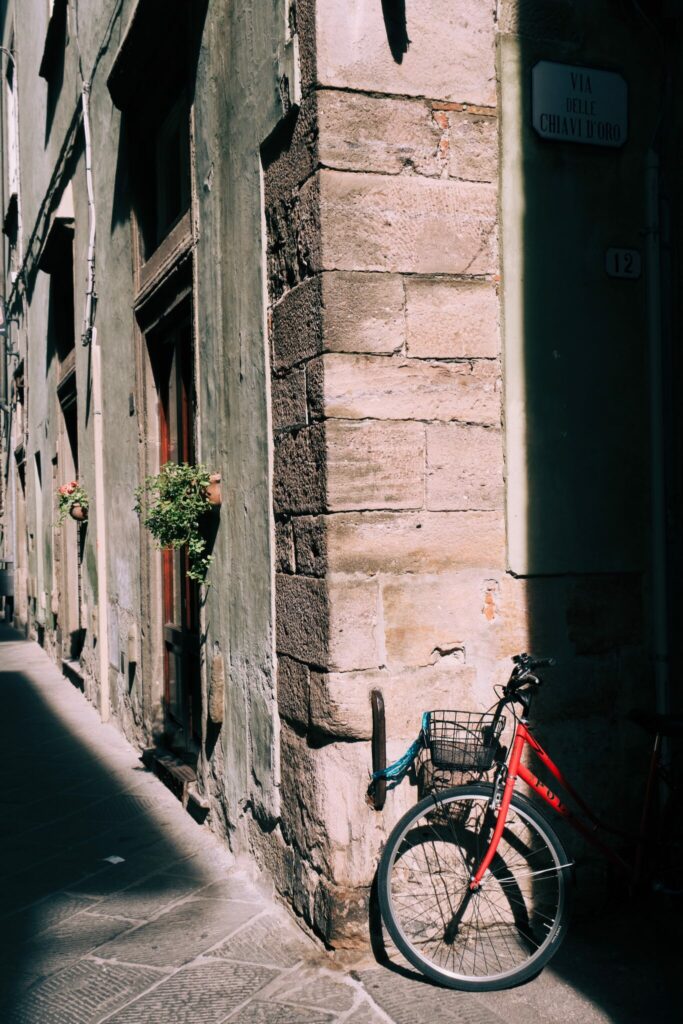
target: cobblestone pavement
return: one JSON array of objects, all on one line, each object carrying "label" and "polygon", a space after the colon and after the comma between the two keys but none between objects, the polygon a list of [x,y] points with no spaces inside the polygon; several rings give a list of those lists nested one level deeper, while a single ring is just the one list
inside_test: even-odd
[{"label": "cobblestone pavement", "polygon": [[188,816],[172,795],[146,769],[115,727],[102,724],[93,708],[57,671],[39,647],[0,627],[0,694],[4,732],[5,773],[1,797],[3,825],[0,984],[0,1023],[11,1024],[317,1024],[328,1022],[413,1024],[424,1021],[493,1024],[522,1020],[527,1024],[635,1024],[681,1020],[681,1004],[674,989],[676,945],[648,920],[626,913],[607,929],[578,927],[552,966],[536,980],[514,991],[476,995],[443,990],[424,981],[390,952],[390,963],[380,966],[373,960],[341,964],[304,933],[247,866],[236,865],[222,843]]}]

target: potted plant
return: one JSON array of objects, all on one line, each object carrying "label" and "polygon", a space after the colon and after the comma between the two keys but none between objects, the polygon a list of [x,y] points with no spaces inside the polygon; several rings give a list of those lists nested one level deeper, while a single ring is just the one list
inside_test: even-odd
[{"label": "potted plant", "polygon": [[142,523],[152,534],[159,549],[170,548],[178,549],[187,546],[189,558],[188,577],[198,583],[204,583],[213,556],[207,554],[207,543],[200,530],[200,523],[205,514],[220,501],[220,489],[215,493],[220,480],[219,474],[211,474],[204,465],[181,464],[169,462],[162,466],[158,474],[146,478],[142,486],[137,489],[135,510],[141,518]]},{"label": "potted plant", "polygon": [[58,492],[58,525],[62,525],[68,515],[76,521],[86,521],[88,513],[89,499],[83,487],[76,481],[72,481],[59,487]]}]

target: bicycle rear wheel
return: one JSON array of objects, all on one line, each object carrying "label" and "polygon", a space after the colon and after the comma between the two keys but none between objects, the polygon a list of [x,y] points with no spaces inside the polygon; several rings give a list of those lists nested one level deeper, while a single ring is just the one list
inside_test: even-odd
[{"label": "bicycle rear wheel", "polygon": [[544,818],[529,801],[515,793],[496,854],[478,892],[470,891],[469,881],[486,851],[495,822],[495,812],[491,809],[492,785],[472,784],[453,788],[422,800],[399,821],[388,839],[378,870],[378,893],[382,918],[399,951],[424,975],[446,986],[477,992],[512,987],[537,974],[556,952],[565,934],[568,912],[570,865],[559,839]]}]

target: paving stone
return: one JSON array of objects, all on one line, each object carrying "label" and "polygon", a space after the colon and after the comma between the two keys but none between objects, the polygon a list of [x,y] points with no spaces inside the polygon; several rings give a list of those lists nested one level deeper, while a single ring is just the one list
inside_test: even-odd
[{"label": "paving stone", "polygon": [[152,985],[160,977],[159,973],[148,969],[83,961],[32,987],[22,995],[15,996],[14,1005],[2,1019],[4,1024],[94,1024],[126,1003]]},{"label": "paving stone", "polygon": [[16,955],[25,963],[30,966],[31,971],[37,976],[46,977],[60,971],[76,962],[99,946],[132,927],[137,922],[98,917],[88,912],[75,915],[49,928],[27,942]]},{"label": "paving stone", "polygon": [[97,904],[94,913],[101,915],[131,918],[143,920],[156,916],[166,907],[200,889],[201,882],[182,878],[168,873],[158,873]]},{"label": "paving stone", "polygon": [[214,946],[260,911],[257,904],[199,899],[184,903],[168,911],[152,922],[122,936],[98,950],[98,955],[105,959],[112,959],[128,963],[137,963],[161,966],[181,966]]},{"label": "paving stone", "polygon": [[257,1000],[255,1000],[228,1018],[225,1024],[325,1024],[338,1019],[336,1015],[331,1015],[318,1010],[298,1006],[291,1007],[280,1004],[275,1005]]},{"label": "paving stone", "polygon": [[[95,899],[105,897],[127,889],[132,885],[151,879],[157,874],[161,873],[158,856],[152,856],[140,854],[124,861],[123,863],[112,864],[101,861],[96,864],[93,872],[68,887],[70,893],[86,895]],[[170,867],[175,877],[203,884],[202,873],[189,866],[189,862],[183,861],[174,862],[167,860],[164,866]]]},{"label": "paving stone", "polygon": [[206,898],[226,900],[233,900],[258,903],[264,904],[264,898],[245,874],[236,872],[228,877],[220,881],[214,882],[204,888],[201,893],[201,898]]},{"label": "paving stone", "polygon": [[183,969],[159,985],[151,992],[138,999],[109,1019],[107,1024],[219,1024],[234,1010],[271,981],[275,975],[274,971],[261,967],[212,962],[196,965]]},{"label": "paving stone", "polygon": [[17,932],[24,934],[29,932],[33,936],[37,936],[42,931],[53,926],[70,917],[94,906],[94,900],[84,896],[72,896],[66,893],[56,893],[27,909],[14,913],[7,918],[3,929],[16,936]]},{"label": "paving stone", "polygon": [[0,919],[19,909],[35,903],[53,892],[65,889],[70,889],[91,872],[92,865],[73,855],[61,855],[41,862],[39,871],[35,866],[27,865],[21,870],[13,870],[15,865],[14,858],[7,858],[3,878],[5,884]]},{"label": "paving stone", "polygon": [[292,967],[306,957],[317,952],[315,945],[301,934],[297,934],[289,922],[285,922],[279,917],[269,915],[258,918],[252,923],[241,929],[223,944],[211,952],[210,956],[228,960],[245,961],[276,967],[287,968]]},{"label": "paving stone", "polygon": [[315,1008],[340,1012],[348,1011],[353,1007],[357,991],[349,981],[344,979],[344,975],[337,975],[323,969],[303,968],[301,970],[283,977],[270,988],[268,994],[270,1000],[277,1003],[310,1005]]},{"label": "paving stone", "polygon": [[378,969],[361,972],[359,978],[376,1004],[398,1024],[413,1024],[417,1021],[433,1020],[439,1024],[500,1024],[508,1019],[482,1005],[477,996],[469,993],[449,990],[427,984],[415,971],[412,978],[403,976],[395,971]]},{"label": "paving stone", "polygon": [[386,1024],[387,1020],[386,1015],[380,1013],[368,1002],[364,1001],[356,1011],[349,1016],[345,1018],[344,1024]]},{"label": "paving stone", "polygon": [[157,796],[154,792],[144,792],[122,793],[98,802],[88,810],[88,822],[123,822],[152,810],[157,806]]}]

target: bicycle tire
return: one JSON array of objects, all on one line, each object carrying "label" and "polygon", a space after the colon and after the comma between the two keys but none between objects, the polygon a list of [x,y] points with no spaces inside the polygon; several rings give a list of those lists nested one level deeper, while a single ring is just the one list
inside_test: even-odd
[{"label": "bicycle tire", "polygon": [[[514,793],[504,831],[495,856],[478,892],[469,890],[470,877],[486,850],[495,815],[490,806],[493,786],[475,783],[452,788],[424,799],[402,816],[389,837],[378,868],[378,893],[381,917],[398,950],[425,976],[445,986],[470,991],[488,991],[516,986],[538,974],[558,949],[565,934],[568,919],[571,867],[561,842],[542,814],[525,798]],[[411,906],[416,906],[417,916],[412,916]]]}]

